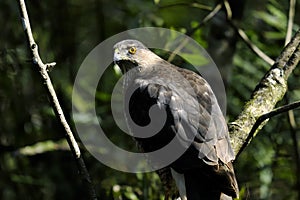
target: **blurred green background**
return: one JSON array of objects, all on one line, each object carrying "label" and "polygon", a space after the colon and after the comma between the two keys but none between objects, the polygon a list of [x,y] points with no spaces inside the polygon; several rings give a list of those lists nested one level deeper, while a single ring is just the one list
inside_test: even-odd
[{"label": "blurred green background", "polygon": [[[72,88],[76,73],[85,56],[100,42],[117,33],[133,28],[149,26],[170,28],[187,34],[196,27],[191,37],[207,49],[219,67],[226,85],[227,95],[227,121],[233,121],[240,111],[256,85],[270,67],[269,65],[251,51],[227,22],[223,11],[206,24],[199,26],[204,17],[213,9],[218,1],[198,0],[126,0],[80,0],[50,1],[26,0],[27,6],[35,39],[39,46],[40,54],[44,62],[57,62],[57,66],[51,71],[50,75],[62,106],[69,122],[73,127],[71,114]],[[80,179],[76,165],[64,139],[64,133],[53,112],[37,70],[32,65],[19,14],[18,1],[0,0],[0,7],[0,128],[0,199],[88,199],[88,193]],[[241,199],[286,199],[300,199],[300,172],[299,143],[300,112],[296,109],[293,113],[295,124],[291,123],[291,118],[285,113],[271,119],[258,135],[235,162],[236,171],[241,191]],[[262,51],[274,59],[279,55],[284,45],[288,18],[289,1],[277,0],[242,0],[240,1],[229,1],[232,7],[234,21]],[[83,155],[99,196],[101,200],[112,199],[127,200],[146,199],[153,200],[162,199],[163,195],[159,179],[155,173],[131,174],[117,171],[103,165],[94,158],[82,147]],[[110,76],[103,77],[96,96],[97,111],[101,117],[102,126],[107,130],[110,138],[121,146],[128,143],[133,146],[132,141],[125,140],[111,117],[110,104],[110,90],[119,75],[111,71]],[[296,69],[289,80],[289,90],[280,104],[286,104],[300,99],[299,67]],[[296,7],[296,15],[293,28],[293,33],[300,27],[300,4],[298,0]]]}]

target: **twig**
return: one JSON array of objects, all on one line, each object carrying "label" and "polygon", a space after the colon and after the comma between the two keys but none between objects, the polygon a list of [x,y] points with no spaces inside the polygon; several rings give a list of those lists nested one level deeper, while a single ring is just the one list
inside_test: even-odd
[{"label": "twig", "polygon": [[[300,149],[299,151],[297,136],[296,131],[297,125],[295,119],[293,110],[289,110],[288,113],[289,122],[290,126],[290,131],[293,143],[295,157],[296,169],[296,175],[297,173],[296,182],[296,187],[299,188],[300,186]],[[291,40],[292,34],[292,30],[294,21],[295,9],[296,0],[290,0],[289,15],[287,31],[285,41],[285,45]],[[298,199],[300,200],[300,192],[298,192]]]},{"label": "twig", "polygon": [[[296,171],[298,175],[296,180],[296,185],[299,189],[300,185],[300,161],[299,150],[298,145],[296,131],[297,124],[296,123],[293,110],[289,110],[288,113],[288,117],[290,126],[290,130],[293,143],[295,156],[296,166]],[[294,24],[295,8],[296,0],[290,0],[289,15],[288,19],[288,23],[285,41],[285,46],[291,40],[292,36],[293,24]],[[298,199],[300,199],[300,192],[298,195]]]},{"label": "twig", "polygon": [[37,143],[22,147],[15,150],[14,151],[13,153],[16,155],[30,156],[34,155],[41,154],[52,151],[63,150],[69,150],[68,144],[67,143],[65,139],[62,139],[58,141],[49,140],[38,142]]},{"label": "twig", "polygon": [[47,91],[52,104],[53,109],[62,126],[63,126],[66,134],[66,138],[77,165],[82,179],[84,180],[87,185],[89,191],[90,199],[97,199],[95,191],[85,164],[81,154],[80,150],[76,141],[69,125],[66,120],[61,107],[59,103],[58,99],[50,78],[47,72],[47,70],[55,65],[56,63],[44,64],[41,59],[38,52],[38,47],[34,40],[32,33],[28,15],[26,7],[24,0],[19,0],[19,5],[21,16],[23,26],[28,42],[31,51],[33,63],[39,71]]},{"label": "twig", "polygon": [[[297,189],[298,188],[300,187],[300,149],[298,144],[297,129],[297,124],[295,120],[294,112],[291,112],[294,110],[289,110],[288,114],[290,129],[290,133],[292,140],[293,144],[294,156],[294,162],[296,167],[295,171],[296,171],[296,181],[295,185]],[[300,191],[298,191],[298,198],[296,199],[300,200]]]},{"label": "twig", "polygon": [[[296,184],[295,182],[296,188],[299,188],[300,186],[300,151],[299,147],[298,142],[297,132],[291,127],[291,135],[293,143],[294,150],[294,154],[295,160],[292,162],[295,162],[296,166]],[[298,198],[296,199],[300,200],[300,192],[298,189]]]},{"label": "twig", "polygon": [[228,22],[231,24],[231,25],[237,32],[239,36],[253,52],[270,65],[272,65],[274,64],[274,60],[268,56],[255,45],[249,38],[243,30],[239,28],[231,21]]},{"label": "twig", "polygon": [[232,11],[230,5],[227,0],[224,0],[224,5],[226,12],[227,18],[229,23],[235,30],[238,34],[239,36],[253,52],[266,62],[271,65],[275,64],[274,63],[274,60],[272,59],[268,56],[262,51],[253,43],[251,41],[244,31],[236,26],[234,22],[232,20]]},{"label": "twig", "polygon": [[289,14],[288,23],[287,31],[285,41],[285,45],[291,40],[292,36],[292,31],[294,20],[295,12],[295,8],[296,0],[290,0]]},{"label": "twig", "polygon": [[[292,37],[292,30],[294,21],[295,9],[296,0],[290,0],[289,14],[288,23],[287,31],[285,40],[285,44],[286,46],[291,39]],[[291,111],[288,111],[288,116],[290,124],[292,129],[295,129],[296,125],[296,122],[295,122],[293,110],[289,110]]]},{"label": "twig", "polygon": [[195,32],[197,30],[207,23],[210,20],[221,10],[222,6],[222,4],[220,3],[218,4],[217,4],[213,10],[207,15],[206,16],[197,26],[193,28],[185,34],[187,34],[189,36],[193,35]]},{"label": "twig", "polygon": [[297,108],[300,107],[300,101],[298,101],[293,103],[279,107],[273,110],[272,111],[262,115],[257,119],[250,132],[248,135],[248,136],[243,145],[240,149],[237,155],[238,156],[244,149],[249,143],[253,137],[255,132],[256,132],[259,127],[264,121],[277,115]]},{"label": "twig", "polygon": [[[186,35],[190,36],[194,34],[196,31],[197,30],[205,24],[211,19],[219,12],[222,7],[222,4],[220,3],[215,6],[215,7],[200,23],[195,27],[191,29],[191,30],[186,33]],[[172,53],[169,57],[168,60],[168,62],[171,62],[175,57],[178,52],[185,46],[189,39],[185,38]]]},{"label": "twig", "polygon": [[297,125],[297,123],[296,123],[294,114],[293,110],[289,110],[288,113],[289,122],[290,126],[294,129],[296,129]]},{"label": "twig", "polygon": [[[295,157],[296,169],[296,174],[298,174],[296,180],[296,185],[298,189],[300,186],[300,160],[297,136],[296,131],[297,124],[296,123],[294,114],[293,110],[289,110],[288,112],[288,116],[290,127],[290,131],[293,143]],[[290,0],[289,14],[287,31],[285,40],[285,44],[286,46],[291,39],[292,37],[292,30],[294,21],[295,9],[296,0]],[[298,194],[298,199],[300,199],[300,191]]]},{"label": "twig", "polygon": [[169,57],[167,61],[170,62],[171,62],[182,48],[184,48],[184,47],[189,40],[186,38],[182,41],[181,42],[172,53]]},{"label": "twig", "polygon": [[232,19],[232,10],[228,1],[229,0],[224,0],[223,2],[227,15],[227,19],[230,20]]}]

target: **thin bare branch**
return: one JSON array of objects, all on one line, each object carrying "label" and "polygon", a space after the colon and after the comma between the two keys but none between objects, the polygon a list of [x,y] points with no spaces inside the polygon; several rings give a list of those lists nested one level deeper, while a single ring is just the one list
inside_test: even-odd
[{"label": "thin bare branch", "polygon": [[[193,28],[185,34],[187,34],[189,36],[193,35],[196,31],[197,30],[205,24],[210,20],[219,12],[222,7],[222,6],[221,2],[220,4],[217,4],[215,8],[200,22],[197,26]],[[174,59],[176,55],[185,45],[188,41],[188,39],[184,39],[181,43],[172,53],[169,57],[168,60],[168,62],[170,62]]]},{"label": "thin bare branch", "polygon": [[232,11],[230,5],[227,0],[224,0],[224,5],[226,12],[227,18],[229,23],[235,30],[238,34],[239,36],[253,52],[266,62],[271,65],[273,65],[275,61],[268,56],[262,51],[253,43],[242,29],[238,28],[232,20]]},{"label": "thin bare branch", "polygon": [[289,110],[288,112],[288,116],[290,125],[293,129],[296,129],[297,125],[294,114],[293,110]]},{"label": "thin bare branch", "polygon": [[243,30],[237,27],[236,26],[231,20],[230,23],[233,26],[237,32],[239,36],[253,52],[266,62],[270,65],[272,65],[274,64],[274,60],[267,55],[254,44],[249,38]]},{"label": "thin bare branch", "polygon": [[295,10],[296,0],[290,0],[289,14],[288,23],[287,31],[285,41],[285,45],[291,40],[292,36],[292,31],[294,22]]},{"label": "thin bare branch", "polygon": [[[300,148],[298,142],[298,132],[297,127],[298,127],[296,122],[293,110],[289,110],[288,115],[290,127],[290,133],[292,140],[293,144],[292,148],[293,146],[294,155],[293,153],[294,158],[294,162],[296,167],[295,169],[296,179],[296,184],[295,182],[296,188],[299,188],[300,186]],[[298,191],[298,198],[296,199],[300,200],[300,191]]]},{"label": "thin bare branch", "polygon": [[64,128],[67,141],[77,164],[81,177],[84,180],[89,191],[90,199],[97,199],[96,194],[90,176],[88,172],[77,143],[69,125],[65,117],[62,109],[59,102],[55,91],[50,78],[47,71],[49,67],[54,67],[55,63],[44,64],[39,56],[38,47],[34,40],[26,7],[24,0],[19,0],[19,9],[20,7],[21,18],[26,37],[31,51],[33,64],[39,71],[49,96],[54,111],[61,124]]},{"label": "thin bare branch", "polygon": [[178,46],[177,48],[176,46],[176,48],[169,57],[168,60],[168,62],[171,62],[182,48],[185,48],[183,47],[187,44],[188,40],[186,37]]},{"label": "thin bare branch", "polygon": [[[293,116],[288,118],[291,120],[290,121],[290,132],[293,144],[294,155],[294,159],[293,162],[294,162],[296,167],[295,171],[296,177],[296,188],[299,188],[300,186],[300,149],[298,143],[298,137],[296,128],[296,124],[290,119],[293,119]],[[298,198],[296,199],[300,200],[300,191],[298,191]],[[292,115],[294,113],[292,112],[291,112]],[[290,115],[290,113],[290,112],[289,113],[289,117]]]},{"label": "thin bare branch", "polygon": [[224,0],[224,2],[223,3],[226,11],[227,19],[230,20],[232,19],[232,10],[228,1],[229,0]]},{"label": "thin bare branch", "polygon": [[187,33],[188,37],[189,36],[193,35],[196,31],[197,30],[207,23],[209,21],[221,10],[222,6],[222,4],[220,3],[218,4],[217,4],[213,10],[207,15],[206,16],[198,25],[189,31]]}]

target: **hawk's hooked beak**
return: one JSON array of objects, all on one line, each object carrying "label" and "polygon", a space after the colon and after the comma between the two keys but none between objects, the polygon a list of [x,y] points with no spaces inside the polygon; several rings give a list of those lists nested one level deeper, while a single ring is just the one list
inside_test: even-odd
[{"label": "hawk's hooked beak", "polygon": [[117,47],[114,51],[114,57],[113,59],[115,64],[118,65],[122,72],[122,73],[126,73],[124,72],[128,71],[138,65],[136,64],[138,63],[136,63],[132,60],[126,55],[122,55],[122,53]]},{"label": "hawk's hooked beak", "polygon": [[115,49],[114,50],[114,55],[113,59],[115,64],[119,63],[117,62],[125,59],[124,56],[122,56],[118,48],[117,48]]}]

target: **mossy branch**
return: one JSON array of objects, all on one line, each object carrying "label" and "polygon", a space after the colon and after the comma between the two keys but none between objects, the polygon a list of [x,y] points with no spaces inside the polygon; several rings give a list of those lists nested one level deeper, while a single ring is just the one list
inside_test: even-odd
[{"label": "mossy branch", "polygon": [[[243,110],[235,121],[229,124],[229,129],[231,137],[231,143],[235,153],[239,155],[245,146],[250,142],[249,138],[249,134],[254,131],[252,129],[258,119],[263,115],[270,112],[274,109],[276,105],[283,97],[287,91],[287,80],[290,75],[299,62],[300,58],[300,30],[298,30],[294,36],[289,44],[285,47],[276,61],[271,68],[262,79],[253,92],[249,101],[245,105]],[[264,126],[267,121],[267,119],[256,128],[251,138],[255,137],[259,130]]]}]

